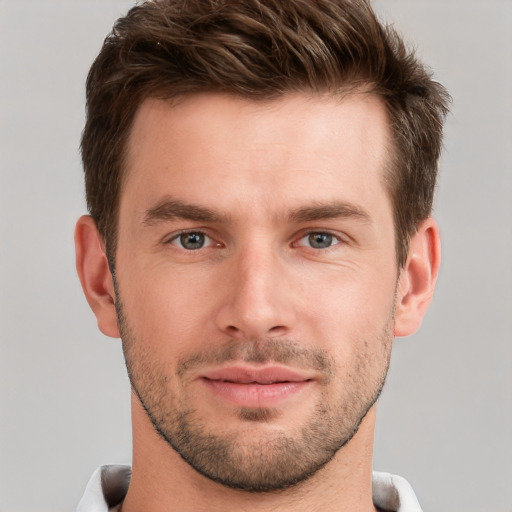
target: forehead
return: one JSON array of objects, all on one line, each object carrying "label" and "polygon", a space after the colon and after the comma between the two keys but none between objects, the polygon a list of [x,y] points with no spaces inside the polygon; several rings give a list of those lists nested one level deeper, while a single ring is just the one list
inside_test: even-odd
[{"label": "forehead", "polygon": [[230,197],[233,206],[248,200],[271,207],[272,199],[282,199],[272,203],[276,207],[289,199],[297,202],[340,199],[371,201],[371,194],[385,194],[383,183],[389,148],[389,125],[385,105],[374,95],[359,93],[339,98],[325,95],[290,94],[270,101],[254,101],[222,94],[203,94],[184,98],[177,102],[149,99],[143,102],[136,114],[128,142],[122,201],[131,190],[153,203],[158,200],[158,195],[168,193],[192,202],[197,194],[211,206]]}]

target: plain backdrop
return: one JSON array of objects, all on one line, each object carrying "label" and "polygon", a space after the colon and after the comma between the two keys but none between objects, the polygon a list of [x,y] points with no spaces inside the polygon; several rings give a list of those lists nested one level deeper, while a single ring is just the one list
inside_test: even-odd
[{"label": "plain backdrop", "polygon": [[[84,81],[90,65],[114,20],[132,4],[126,0],[0,0],[0,512],[61,512],[73,510],[93,469],[103,463],[130,463],[131,448],[129,392],[119,341],[101,336],[84,299],[74,269],[73,229],[76,218],[85,211],[82,174],[78,149],[84,117]],[[448,121],[435,214],[440,224],[444,244],[442,269],[434,302],[419,334],[396,341],[389,379],[379,407],[374,468],[404,475],[412,484],[426,512],[512,512],[512,4],[511,0],[378,0],[375,5],[385,20],[395,23],[454,96],[453,111]]]}]

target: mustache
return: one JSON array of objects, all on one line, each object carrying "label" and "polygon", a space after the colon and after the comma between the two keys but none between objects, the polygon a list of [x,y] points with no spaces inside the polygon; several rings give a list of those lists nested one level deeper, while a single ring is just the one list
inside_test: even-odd
[{"label": "mustache", "polygon": [[324,349],[307,347],[292,339],[272,339],[250,340],[242,341],[230,340],[221,345],[184,358],[177,364],[177,374],[179,378],[189,371],[209,365],[221,365],[227,362],[234,361],[251,363],[255,364],[278,363],[301,369],[313,369],[327,376],[334,375],[334,360]]}]

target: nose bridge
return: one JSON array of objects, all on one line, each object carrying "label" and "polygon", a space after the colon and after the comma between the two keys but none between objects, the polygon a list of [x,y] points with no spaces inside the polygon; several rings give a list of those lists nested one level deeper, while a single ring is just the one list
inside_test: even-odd
[{"label": "nose bridge", "polygon": [[250,284],[257,287],[259,291],[263,291],[273,279],[273,275],[276,269],[277,263],[277,257],[269,242],[263,240],[240,249],[237,261],[238,270],[241,280],[241,284]]},{"label": "nose bridge", "polygon": [[228,283],[227,299],[219,316],[219,327],[228,332],[232,336],[253,339],[281,334],[290,329],[292,320],[291,309],[286,286],[285,270],[279,255],[273,248],[270,242],[262,240],[257,240],[252,243],[239,248],[230,268]]}]

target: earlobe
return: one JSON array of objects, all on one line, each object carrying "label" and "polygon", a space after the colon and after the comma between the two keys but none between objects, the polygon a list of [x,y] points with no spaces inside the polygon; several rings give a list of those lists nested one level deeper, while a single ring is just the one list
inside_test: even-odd
[{"label": "earlobe", "polygon": [[97,319],[99,329],[106,335],[112,337],[120,337],[115,306],[115,292],[111,273],[109,268],[103,240],[92,217],[84,215],[77,222],[75,232],[76,266],[80,281],[87,300]]},{"label": "earlobe", "polygon": [[428,217],[419,227],[417,231],[410,241],[407,261],[401,271],[397,291],[394,336],[407,336],[415,332],[420,326],[432,298],[439,270],[441,254],[439,229],[434,219]]}]

